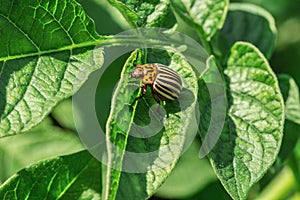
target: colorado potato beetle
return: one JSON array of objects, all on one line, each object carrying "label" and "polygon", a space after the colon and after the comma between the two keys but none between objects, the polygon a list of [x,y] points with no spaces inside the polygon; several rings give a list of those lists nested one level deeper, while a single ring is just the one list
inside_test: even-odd
[{"label": "colorado potato beetle", "polygon": [[182,89],[182,82],[180,76],[173,70],[166,66],[162,64],[156,63],[147,63],[149,64],[137,65],[131,75],[132,78],[138,78],[142,80],[141,88],[143,89],[142,94],[136,98],[134,102],[139,99],[143,97],[146,93],[146,86],[150,86],[152,91],[152,95],[156,102],[160,105],[160,100],[164,101],[169,100],[173,100],[177,99]]}]

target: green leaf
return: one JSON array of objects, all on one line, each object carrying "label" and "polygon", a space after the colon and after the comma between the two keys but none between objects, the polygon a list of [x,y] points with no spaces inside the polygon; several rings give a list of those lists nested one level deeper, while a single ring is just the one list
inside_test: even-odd
[{"label": "green leaf", "polygon": [[300,135],[300,126],[299,119],[300,111],[300,103],[299,90],[293,78],[286,74],[279,74],[278,77],[280,89],[282,93],[285,104],[285,116],[284,133],[281,146],[280,151],[274,164],[269,170],[268,172],[260,182],[260,188],[264,188],[264,187],[269,185],[269,184],[274,178],[277,173],[283,168],[286,163],[287,159],[291,156],[291,154],[294,150]]},{"label": "green leaf", "polygon": [[285,103],[285,114],[286,118],[285,122],[283,143],[276,164],[278,165],[282,165],[283,163],[294,149],[300,135],[300,102],[299,89],[296,83],[292,77],[286,74],[280,74],[279,76],[278,74],[279,84]]},{"label": "green leaf", "polygon": [[5,137],[0,139],[0,155],[1,159],[0,166],[0,180],[4,181],[10,176],[15,173],[19,170],[28,165],[40,160],[52,157],[75,152],[84,149],[78,137],[74,135],[59,128],[55,127],[48,122],[48,118],[36,127],[29,131],[24,134],[17,135],[9,137]]},{"label": "green leaf", "polygon": [[140,85],[133,84],[130,76],[133,66],[133,61],[136,57],[136,53],[134,52],[124,67],[120,80],[114,94],[110,116],[107,125],[108,157],[108,162],[110,167],[107,172],[107,186],[106,195],[107,199],[144,199],[150,196],[156,192],[158,188],[170,173],[182,152],[185,142],[189,142],[191,138],[191,134],[196,134],[197,126],[195,123],[195,111],[196,107],[198,86],[196,77],[191,67],[183,57],[177,55],[159,52],[148,53],[147,58],[150,63],[156,62],[164,64],[176,71],[182,77],[183,85],[183,89],[178,100],[167,102],[159,108],[155,107],[155,102],[149,89],[147,95],[141,99],[131,108],[129,106],[138,95],[136,92]]},{"label": "green leaf", "polygon": [[200,33],[201,37],[207,41],[210,41],[211,39],[216,33],[220,29],[221,29],[224,23],[227,11],[229,4],[229,0],[204,0],[200,1],[184,0],[175,0],[171,2],[174,9],[186,22],[187,23],[195,27],[198,32]]},{"label": "green leaf", "polygon": [[32,165],[20,171],[3,184],[0,187],[0,199],[6,200],[17,199],[100,199],[101,194],[100,194],[102,186],[101,179],[101,164],[96,160],[86,151],[83,151],[78,153],[70,155],[59,157]]},{"label": "green leaf", "polygon": [[120,1],[114,0],[108,0],[110,4],[117,8],[126,20],[130,25],[132,28],[136,28],[137,26],[134,22],[138,21],[138,15],[127,6],[124,4],[125,3]]},{"label": "green leaf", "polygon": [[278,75],[280,87],[285,101],[285,105],[286,119],[287,119],[296,123],[300,125],[300,102],[299,89],[294,79],[290,76],[286,74],[282,74]]},{"label": "green leaf", "polygon": [[95,31],[93,22],[86,16],[81,6],[72,0],[52,1],[21,0],[16,2],[8,1],[1,2],[0,12],[1,16],[0,21],[0,105],[0,136],[8,135],[25,131],[37,124],[45,117],[58,102],[70,96],[75,93],[87,78],[90,73],[100,67],[103,62],[103,55],[101,49],[94,49],[96,40],[102,41]]},{"label": "green leaf", "polygon": [[[284,106],[282,96],[280,92],[277,80],[267,61],[260,51],[251,44],[244,42],[237,42],[231,49],[225,72],[228,88],[227,96],[228,100],[228,115],[223,130],[219,139],[213,150],[209,153],[209,157],[218,176],[225,188],[233,199],[245,199],[250,188],[258,181],[274,162],[279,151],[282,137],[284,118]],[[201,114],[206,115],[206,113]]]},{"label": "green leaf", "polygon": [[184,199],[189,197],[195,194],[207,186],[211,183],[217,180],[217,179],[207,159],[199,159],[199,151],[200,147],[199,142],[194,142],[179,160],[174,169],[170,175],[160,189],[156,195],[165,199]]},{"label": "green leaf", "polygon": [[76,128],[73,116],[74,108],[76,111],[76,107],[74,106],[72,106],[72,100],[71,102],[70,98],[59,103],[54,109],[51,113],[51,117],[56,121],[57,125],[65,129],[75,131],[76,129]]},{"label": "green leaf", "polygon": [[277,32],[274,19],[269,12],[260,7],[251,4],[241,3],[230,3],[228,14],[225,23],[218,36],[214,38],[215,46],[219,46],[222,52],[223,56],[226,56],[230,49],[233,44],[238,41],[246,41],[253,44],[258,47],[265,57],[270,58],[272,54],[275,44],[276,40]]},{"label": "green leaf", "polygon": [[299,89],[296,83],[292,77],[286,74],[278,74],[279,85],[285,102],[285,118],[284,135],[280,151],[273,170],[275,171],[277,168],[281,167],[293,151],[296,145],[300,135],[300,102]]},{"label": "green leaf", "polygon": [[147,1],[142,1],[122,0],[108,0],[112,5],[116,7],[128,22],[132,28],[143,27],[161,27],[170,28],[174,26],[176,22],[175,18],[170,9],[170,2],[165,0]]},{"label": "green leaf", "polygon": [[300,133],[300,102],[299,89],[296,83],[292,77],[286,74],[280,74],[278,76],[280,88],[282,92],[285,103],[285,114],[286,118],[285,122],[283,142],[282,145],[275,167],[281,167],[289,156],[293,152],[296,145],[299,141]]},{"label": "green leaf", "polygon": [[130,28],[129,24],[125,20],[120,12],[106,0],[107,1],[99,0],[92,0],[88,1],[84,0],[75,0],[80,4],[81,4],[85,11],[88,16],[93,19],[94,22],[96,26],[96,31],[101,34],[104,35],[108,35],[113,33],[117,33],[121,32],[125,30],[129,30]]},{"label": "green leaf", "polygon": [[276,167],[280,166],[284,163],[295,147],[300,135],[300,102],[299,89],[296,83],[292,77],[286,74],[278,74],[279,84],[285,103],[285,117],[286,117],[284,130],[284,134],[282,146],[280,150],[278,158],[276,161]]}]

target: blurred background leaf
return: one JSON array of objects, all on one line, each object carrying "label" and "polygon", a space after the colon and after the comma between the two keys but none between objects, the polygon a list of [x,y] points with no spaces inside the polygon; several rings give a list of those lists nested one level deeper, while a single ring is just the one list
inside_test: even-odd
[{"label": "blurred background leaf", "polygon": [[[199,140],[195,140],[193,143],[180,159],[177,164],[175,168],[171,174],[166,181],[159,190],[157,194],[159,197],[166,198],[170,199],[177,198],[183,199],[190,198],[195,195],[200,191],[211,184],[217,181],[217,178],[211,167],[209,162],[206,158],[200,159],[199,156],[200,143]],[[173,189],[176,188],[176,190]]]},{"label": "blurred background leaf", "polygon": [[300,5],[299,1],[289,0],[284,1],[280,0],[232,0],[232,2],[246,2],[255,4],[264,8],[272,14],[275,19],[276,25],[278,32],[277,44],[276,44],[274,53],[271,58],[271,65],[275,72],[280,73],[284,73],[292,75],[298,86],[300,83],[300,69],[299,65],[300,49],[300,11]]},{"label": "blurred background leaf", "polygon": [[15,200],[22,199],[84,199],[88,200],[89,199],[93,200],[100,199],[102,187],[101,176],[101,165],[95,158],[90,155],[88,151],[82,151],[73,154],[62,156],[36,163],[21,170],[0,186],[0,199],[6,200],[15,199]]},{"label": "blurred background leaf", "polygon": [[251,43],[255,45],[263,53],[265,57],[270,58],[273,52],[276,39],[277,32],[274,19],[270,14],[270,13],[258,6],[252,4],[240,3],[230,3],[229,10],[226,19],[225,23],[220,32],[214,38],[214,48],[219,47],[219,49],[214,51],[215,53],[219,54],[223,53],[219,56],[224,56],[228,55],[230,49],[233,44],[238,41],[246,41]]},{"label": "blurred background leaf", "polygon": [[47,117],[41,124],[31,130],[20,135],[16,135],[9,137],[1,138],[0,141],[0,181],[4,182],[5,180],[13,174],[24,167],[37,161],[51,158],[56,156],[73,153],[83,149],[83,147],[78,137],[72,132],[64,130],[56,126],[53,126],[51,120]]}]

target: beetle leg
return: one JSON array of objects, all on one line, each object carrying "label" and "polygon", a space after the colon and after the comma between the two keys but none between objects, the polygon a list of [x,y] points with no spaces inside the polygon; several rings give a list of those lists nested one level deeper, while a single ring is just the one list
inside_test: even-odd
[{"label": "beetle leg", "polygon": [[161,100],[157,94],[152,87],[152,95],[154,99],[158,104],[158,107],[156,111],[159,115],[161,117],[163,117],[161,113],[160,112]]},{"label": "beetle leg", "polygon": [[155,94],[157,93],[152,93],[152,95],[154,99],[159,105],[160,106],[161,105],[160,98]]},{"label": "beetle leg", "polygon": [[141,95],[135,98],[132,104],[130,105],[133,105],[136,101],[140,99],[144,96],[145,96],[146,92],[147,92],[146,87],[147,86],[143,84],[141,87],[143,90]]},{"label": "beetle leg", "polygon": [[159,96],[157,94],[153,88],[154,87],[151,87],[152,93],[152,95],[155,101],[160,105],[161,104]]},{"label": "beetle leg", "polygon": [[161,102],[159,97],[155,94],[153,94],[153,97],[158,104],[157,110],[156,111],[159,115],[160,117],[164,117],[163,116],[160,112]]}]

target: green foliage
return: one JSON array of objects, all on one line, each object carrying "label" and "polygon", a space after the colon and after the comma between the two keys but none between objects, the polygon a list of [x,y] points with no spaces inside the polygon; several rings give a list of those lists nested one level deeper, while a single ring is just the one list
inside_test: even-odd
[{"label": "green foliage", "polygon": [[90,73],[100,67],[103,62],[103,58],[101,49],[93,50],[94,46],[90,44],[99,38],[94,29],[94,24],[85,14],[80,5],[72,1],[67,0],[63,1],[49,1],[40,2],[34,0],[30,1],[19,1],[15,4],[10,1],[2,1],[0,11],[2,16],[0,20],[1,31],[0,34],[0,62],[1,80],[0,84],[1,92],[0,112],[1,116],[0,129],[0,136],[4,136],[21,132],[28,130],[40,122],[53,108],[58,102],[74,94],[87,78]]},{"label": "green foliage", "polygon": [[[59,199],[100,199],[99,190],[100,192],[102,187],[101,180],[101,167],[97,160],[90,155],[87,151],[84,151],[71,155],[59,157],[40,162],[23,169],[16,174],[0,187],[0,195],[1,199]],[[96,177],[93,179],[89,178],[91,177]]]},{"label": "green foliage", "polygon": [[276,78],[263,55],[259,51],[256,47],[248,43],[242,42],[238,42],[232,48],[229,57],[225,74],[228,78],[227,84],[229,89],[228,94],[229,103],[228,116],[221,136],[210,156],[217,173],[224,186],[234,199],[245,199],[248,192],[255,182],[257,182],[273,163],[278,153],[282,138],[284,119],[284,108],[283,101]]},{"label": "green foliage", "polygon": [[158,27],[171,28],[176,22],[173,14],[170,8],[170,2],[168,1],[151,0],[143,1],[139,1],[125,0],[121,1],[115,0],[108,0],[111,4],[117,8],[131,26],[132,28],[143,27]]},{"label": "green foliage", "polygon": [[[197,193],[201,189],[203,189],[211,183],[213,183],[217,178],[212,169],[207,159],[199,159],[198,154],[200,147],[199,141],[195,140],[194,142],[179,160],[175,168],[170,175],[166,180],[166,181],[159,190],[158,193],[159,196],[168,199],[180,199],[187,198]],[[176,188],[176,190],[173,189]]]},{"label": "green foliage", "polygon": [[[102,36],[97,33],[94,23],[87,15],[82,6],[73,0],[49,1],[26,0],[12,1],[1,1],[0,14],[0,164],[0,199],[145,199],[155,194],[159,197],[180,199],[207,199],[216,195],[221,198],[245,199],[260,198],[269,199],[277,174],[282,175],[281,170],[290,167],[296,184],[283,194],[276,194],[279,199],[296,193],[300,186],[300,146],[298,141],[300,128],[300,110],[299,89],[295,80],[288,75],[275,75],[268,61],[274,50],[277,33],[274,20],[270,13],[258,6],[242,3],[231,3],[227,0],[206,0],[202,1],[180,0],[150,0],[144,1],[126,0],[108,0],[106,4],[95,1],[89,2],[104,13],[94,20],[99,29],[106,33],[105,27],[110,23],[119,30],[122,22],[129,23],[121,27],[141,28],[162,27],[170,30],[164,35],[171,39],[176,28],[201,43],[208,53],[205,69],[201,74],[184,54],[186,41],[182,40],[179,53],[170,51],[179,44],[167,44],[159,40],[149,40],[155,44],[163,46],[165,50],[140,49],[132,52],[125,63],[116,62],[111,65],[104,87],[99,86],[97,92],[105,91],[96,98],[97,110],[106,139],[101,145],[107,149],[107,166],[103,165],[83,149],[75,133],[76,126],[73,121],[71,104],[69,100],[55,107],[60,102],[76,93],[93,71],[104,66],[104,61],[110,57],[104,54],[103,48],[121,45],[143,44],[141,40],[117,35]],[[138,83],[133,83],[130,75],[137,59],[143,63],[161,63],[170,67],[179,74],[183,82],[183,89],[177,101],[163,102],[158,108],[149,86],[146,95],[137,101],[133,100],[142,93]],[[205,146],[207,141],[207,132],[212,127],[221,132],[207,155],[208,160],[198,160],[197,153],[201,145],[196,139],[190,149],[182,156],[187,147],[191,144],[190,138],[196,132]],[[147,138],[148,130],[157,130],[157,134]],[[204,59],[199,51],[194,51],[195,58]],[[223,87],[221,91],[208,89],[216,86]],[[130,158],[132,152],[142,156]],[[223,81],[216,78],[215,74],[219,74]],[[137,169],[131,172],[127,167]],[[195,120],[200,121],[195,128]],[[108,10],[100,5],[109,6]],[[82,1],[83,6],[89,4]]]},{"label": "green foliage", "polygon": [[[263,54],[268,58],[270,58],[272,54],[275,45],[275,41],[277,33],[274,20],[272,16],[265,10],[260,7],[251,4],[237,3],[231,3],[229,9],[225,23],[220,32],[214,39],[216,45],[219,44],[219,50],[221,50],[223,55],[227,55],[231,47],[235,42],[240,41],[246,41],[251,43],[258,47]],[[216,53],[218,52],[216,49]]]},{"label": "green foliage", "polygon": [[66,134],[66,131],[62,129],[52,125],[50,119],[48,118],[36,127],[32,129],[25,134],[17,135],[9,137],[2,138],[0,141],[0,153],[1,157],[0,170],[0,181],[4,181],[19,170],[28,165],[40,160],[46,159],[61,155],[62,154],[71,153],[84,149],[78,137],[73,134]]},{"label": "green foliage", "polygon": [[[113,169],[108,169],[108,180],[115,183],[108,188],[109,198],[114,199],[118,190],[117,183],[122,186],[118,191],[120,198],[125,194],[130,199],[143,199],[153,194],[162,183],[173,168],[177,159],[179,159],[185,140],[188,135],[188,131],[192,131],[192,118],[196,108],[197,82],[197,78],[188,62],[179,56],[170,54],[169,63],[177,71],[181,77],[186,77],[183,81],[183,92],[177,101],[185,100],[187,96],[191,96],[183,111],[181,111],[179,105],[173,104],[166,105],[165,109],[168,113],[168,118],[162,121],[161,114],[154,112],[158,109],[156,108],[149,112],[149,117],[145,115],[145,111],[152,107],[155,101],[151,98],[146,98],[134,105],[133,110],[128,112],[129,109],[128,104],[132,103],[132,92],[128,92],[131,79],[129,75],[133,68],[131,60],[136,58],[136,53],[135,51],[129,60],[125,65],[120,80],[113,97],[111,112],[108,122],[106,133],[109,137],[108,162],[110,162]],[[149,170],[145,173],[141,173],[134,175],[125,172],[121,172],[122,165],[129,165],[123,160],[128,152],[135,152],[146,153],[140,161],[136,156],[134,160],[130,159],[130,165],[137,165],[143,163]],[[154,125],[147,128],[152,130],[158,127],[163,127],[156,135],[145,139],[139,138],[135,139],[131,134],[142,136],[148,131],[137,129],[136,125],[146,125],[150,123]],[[127,193],[133,190],[132,186],[141,191],[146,191],[146,194],[140,193]],[[174,161],[165,164],[171,154]],[[151,156],[146,152],[156,152]],[[130,182],[131,184],[126,184],[122,185],[122,182]],[[162,64],[163,60],[156,60]],[[147,161],[143,161],[147,155]],[[151,165],[147,165],[150,160]],[[160,169],[164,165],[166,166]]]},{"label": "green foliage", "polygon": [[173,0],[175,1],[170,1],[173,5],[173,7],[176,11],[185,21],[187,23],[195,27],[196,31],[198,31],[201,35],[206,41],[210,41],[210,40],[223,25],[229,4],[229,0],[221,0],[215,1],[209,0],[199,1],[195,1],[187,0],[189,1],[179,0]]}]

